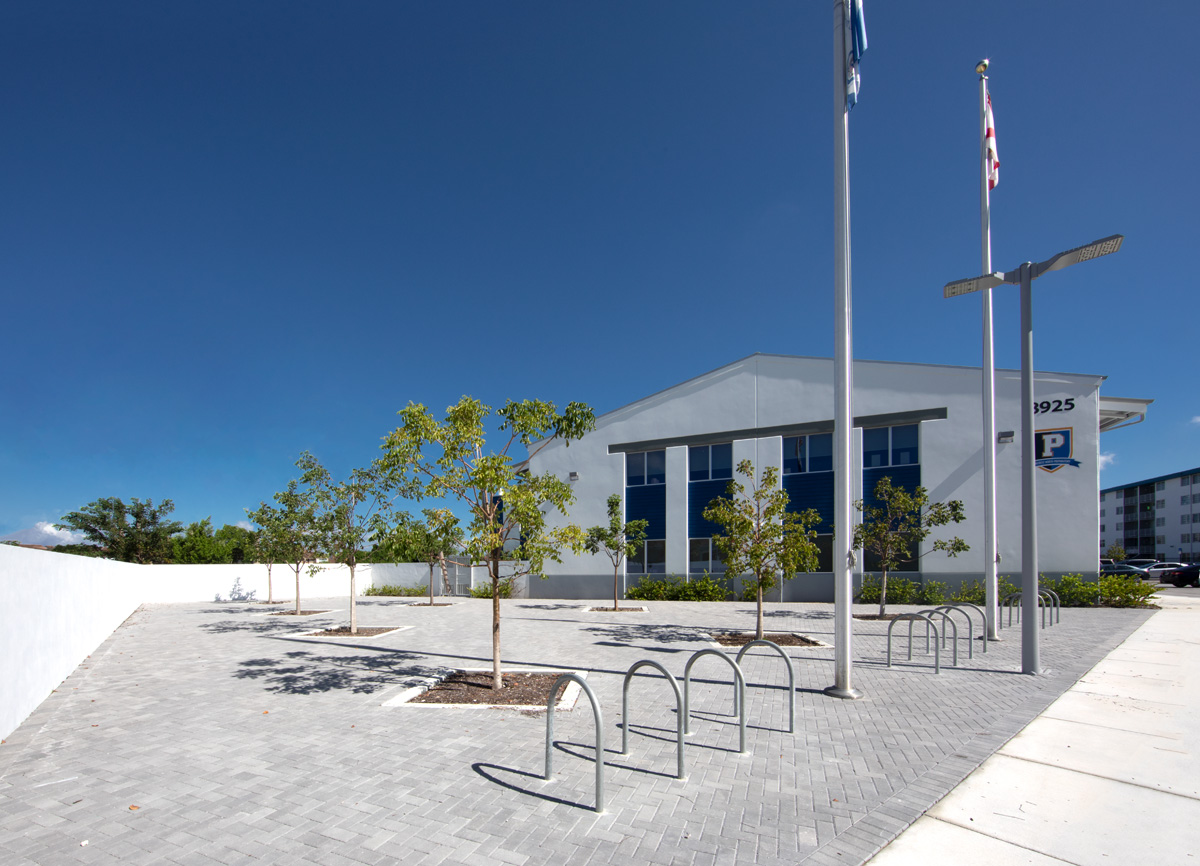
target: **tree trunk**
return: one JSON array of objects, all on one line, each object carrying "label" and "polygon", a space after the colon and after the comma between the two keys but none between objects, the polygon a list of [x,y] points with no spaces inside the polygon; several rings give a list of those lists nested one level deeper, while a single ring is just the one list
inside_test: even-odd
[{"label": "tree trunk", "polygon": [[619,564],[614,567],[614,597],[613,608],[615,612],[619,609],[619,574],[620,568]]},{"label": "tree trunk", "polygon": [[448,572],[446,562],[446,558],[444,552],[439,552],[438,556],[443,582],[443,587],[444,591],[448,590],[449,586]]},{"label": "tree trunk", "polygon": [[357,634],[356,608],[355,601],[355,563],[349,563],[350,573],[350,631],[353,636]]},{"label": "tree trunk", "polygon": [[295,611],[296,615],[301,615],[300,574],[302,566],[302,563],[297,563],[295,569],[295,579],[296,583],[295,598]]},{"label": "tree trunk", "polygon": [[493,617],[492,632],[493,654],[493,690],[502,690],[503,684],[501,671],[500,632],[500,609],[499,586],[500,555],[498,550],[493,553],[491,576],[492,582],[492,599]]},{"label": "tree trunk", "polygon": [[886,611],[887,585],[887,579],[888,575],[886,567],[881,570],[880,591],[880,603],[879,614],[881,617],[885,615]]},{"label": "tree trunk", "polygon": [[434,603],[434,562],[429,562],[429,603],[432,607]]},{"label": "tree trunk", "polygon": [[758,583],[757,594],[757,611],[756,634],[756,640],[764,640],[763,593],[762,584],[761,579]]},{"label": "tree trunk", "polygon": [[267,604],[273,603],[272,574],[272,563],[268,562],[267,564],[268,570],[268,597]]}]

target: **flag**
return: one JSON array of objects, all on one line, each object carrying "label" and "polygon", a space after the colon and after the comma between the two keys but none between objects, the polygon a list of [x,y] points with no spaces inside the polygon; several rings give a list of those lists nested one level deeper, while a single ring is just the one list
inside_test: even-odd
[{"label": "flag", "polygon": [[862,0],[846,0],[849,9],[847,37],[845,41],[849,48],[846,66],[846,100],[847,110],[852,109],[856,103],[861,85],[859,66],[863,54],[867,47],[867,41],[862,4]]},{"label": "flag", "polygon": [[988,190],[994,189],[998,183],[998,173],[1000,165],[997,152],[994,117],[989,90],[986,95],[984,156],[988,180]]}]

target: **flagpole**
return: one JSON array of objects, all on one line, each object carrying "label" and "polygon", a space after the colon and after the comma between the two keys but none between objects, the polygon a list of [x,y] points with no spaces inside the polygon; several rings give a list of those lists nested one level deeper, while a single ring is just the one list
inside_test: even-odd
[{"label": "flagpole", "polygon": [[834,211],[835,233],[835,344],[834,422],[835,494],[833,560],[834,589],[835,684],[824,689],[828,695],[851,700],[862,696],[852,685],[852,576],[853,572],[851,478],[852,412],[852,343],[850,273],[850,225],[849,221],[848,158],[847,60],[850,47],[847,39],[849,12],[846,4],[853,0],[834,0],[834,156],[835,194]]},{"label": "flagpole", "polygon": [[[984,561],[986,628],[986,640],[998,640],[998,553],[996,507],[996,436],[994,411],[995,391],[994,340],[992,289],[981,291],[983,343],[982,373],[983,409],[984,501]],[[982,274],[991,274],[990,203],[990,184],[987,143],[988,61],[983,59],[976,67],[979,78],[980,106],[980,182]]]}]

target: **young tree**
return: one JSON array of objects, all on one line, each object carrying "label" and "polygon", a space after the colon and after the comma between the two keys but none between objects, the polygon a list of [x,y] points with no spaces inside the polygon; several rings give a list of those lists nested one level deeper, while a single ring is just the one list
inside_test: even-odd
[{"label": "young tree", "polygon": [[214,537],[224,550],[225,562],[237,564],[257,561],[255,532],[238,525],[225,524],[214,532]]},{"label": "young tree", "polygon": [[323,547],[333,560],[348,566],[350,573],[350,634],[357,634],[356,603],[356,568],[361,549],[368,537],[386,533],[386,520],[383,515],[391,506],[394,494],[381,461],[376,460],[367,467],[353,469],[346,481],[335,482],[331,475],[311,453],[304,451],[296,464],[302,471],[301,481],[312,493],[317,513],[317,525]]},{"label": "young tree", "polygon": [[[247,512],[249,519],[260,527],[257,537],[257,557],[268,564],[269,600],[273,599],[271,580],[272,564],[277,561],[288,565],[295,574],[295,611],[298,616],[301,612],[300,575],[305,563],[313,560],[319,547],[315,510],[309,490],[302,490],[296,480],[291,480],[284,491],[273,494],[279,508],[261,501],[258,509]],[[310,572],[316,569],[315,563],[310,566]]]},{"label": "young tree", "polygon": [[167,516],[175,509],[171,499],[164,500],[156,509],[151,498],[144,501],[134,498],[128,506],[119,496],[97,499],[79,511],[68,513],[56,527],[82,533],[90,544],[100,555],[122,561],[138,563],[169,563],[171,559],[171,537],[184,529],[179,521],[168,520]]},{"label": "young tree", "polygon": [[1126,559],[1127,553],[1123,545],[1117,542],[1113,542],[1108,548],[1105,553],[1105,558],[1111,559],[1114,562],[1120,562]]},{"label": "young tree", "polygon": [[906,562],[915,562],[928,553],[940,550],[952,558],[970,549],[959,537],[935,540],[929,550],[921,553],[921,545],[934,528],[964,521],[963,502],[955,500],[944,503],[929,503],[926,489],[918,486],[914,493],[893,485],[890,477],[882,477],[877,484],[874,493],[879,505],[867,505],[861,500],[854,502],[864,520],[854,528],[853,547],[878,557],[881,575],[880,588],[880,617],[886,614],[888,573]]},{"label": "young tree", "polygon": [[500,607],[501,557],[508,556],[513,571],[503,576],[509,578],[542,572],[546,559],[558,562],[564,547],[582,551],[583,535],[579,527],[570,523],[554,528],[547,527],[547,512],[556,511],[565,518],[567,505],[574,501],[569,484],[549,473],[537,476],[516,464],[510,450],[523,445],[531,458],[556,439],[575,441],[595,427],[594,412],[582,403],[569,403],[560,415],[553,403],[542,401],[510,401],[498,411],[500,436],[508,435],[498,451],[485,451],[491,407],[465,395],[456,405],[449,407],[440,423],[423,405],[411,403],[399,413],[402,425],[389,435],[384,445],[386,464],[400,474],[404,496],[415,499],[453,497],[467,508],[471,520],[463,535],[463,550],[472,561],[485,563],[492,586],[493,689],[503,689],[500,661]]},{"label": "young tree", "polygon": [[730,481],[726,496],[713,499],[703,513],[705,519],[720,526],[725,534],[712,537],[725,563],[727,575],[752,575],[751,586],[755,589],[757,605],[756,639],[763,640],[763,594],[777,585],[777,574],[781,582],[789,580],[799,571],[815,571],[818,561],[815,525],[822,520],[814,508],[798,514],[787,511],[789,497],[779,484],[779,469],[772,466],[763,470],[760,480],[756,481],[753,464],[747,459],[737,465],[737,473],[745,477],[750,485],[749,493],[737,479]]},{"label": "young tree", "polygon": [[462,542],[462,530],[458,518],[447,509],[424,509],[425,520],[419,520],[404,512],[386,535],[377,540],[387,562],[425,562],[429,568],[429,605],[434,604],[434,566],[440,566],[444,584],[448,583],[446,553],[455,551]]},{"label": "young tree", "polygon": [[648,521],[644,520],[623,521],[622,497],[616,493],[607,498],[608,526],[598,525],[586,529],[585,546],[586,550],[593,555],[602,553],[608,557],[614,566],[613,607],[614,611],[619,609],[619,584],[621,564],[637,552],[645,539]]}]

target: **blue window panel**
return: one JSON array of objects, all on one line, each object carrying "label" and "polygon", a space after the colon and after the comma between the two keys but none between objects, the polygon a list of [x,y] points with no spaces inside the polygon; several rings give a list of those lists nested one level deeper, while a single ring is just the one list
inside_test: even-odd
[{"label": "blue window panel", "polygon": [[660,485],[665,484],[666,480],[665,459],[665,450],[645,452],[646,462],[646,485]]},{"label": "blue window panel", "polygon": [[639,486],[645,484],[645,453],[628,453],[626,457],[627,486]]},{"label": "blue window panel", "polygon": [[711,479],[732,479],[733,475],[732,450],[732,443],[711,445]]},{"label": "blue window panel", "polygon": [[875,488],[879,480],[884,477],[890,477],[893,486],[903,488],[913,494],[921,482],[919,465],[908,465],[910,466],[889,467],[863,470],[863,498],[867,506],[878,506],[882,504],[876,498],[874,494]]},{"label": "blue window panel", "polygon": [[703,518],[703,512],[714,498],[726,496],[729,481],[721,480],[702,481],[689,483],[688,498],[688,538],[709,538],[722,531],[719,526]]},{"label": "blue window panel", "polygon": [[909,465],[919,463],[918,446],[918,428],[916,424],[892,427],[891,441],[892,457],[891,462],[893,466]]},{"label": "blue window panel", "polygon": [[701,481],[709,479],[709,446],[690,446],[689,451],[689,481]]},{"label": "blue window panel", "polygon": [[889,437],[890,427],[875,428],[864,429],[862,433],[863,463],[864,469],[889,466]]},{"label": "blue window panel", "polygon": [[650,539],[658,538],[662,539],[666,538],[665,504],[666,500],[666,484],[627,487],[626,492],[626,521],[637,520],[648,520],[646,537]]},{"label": "blue window panel", "polygon": [[805,437],[784,437],[783,442],[783,475],[805,472]]},{"label": "blue window panel", "polygon": [[824,472],[833,470],[833,453],[832,434],[818,434],[807,437],[807,467],[801,471],[814,472]]},{"label": "blue window panel", "polygon": [[782,485],[789,498],[787,510],[792,513],[798,513],[810,508],[816,509],[821,517],[821,522],[814,527],[818,533],[827,533],[832,531],[834,515],[834,472],[822,472],[784,476]]}]

